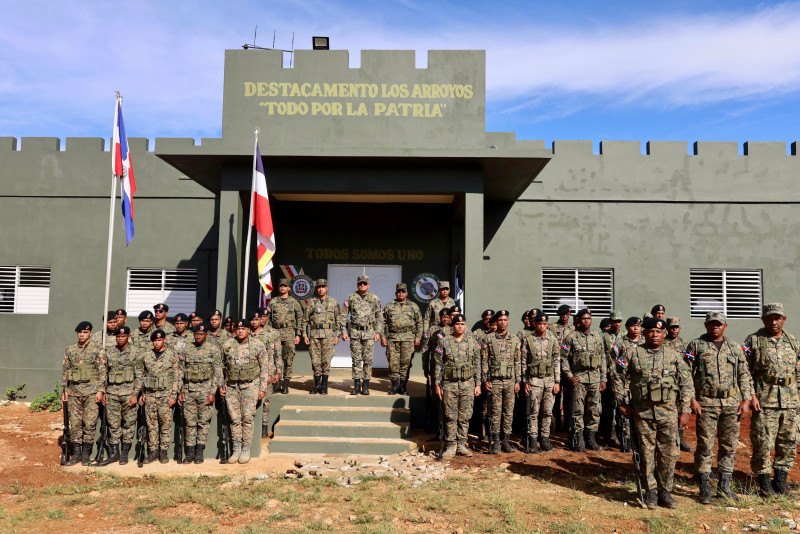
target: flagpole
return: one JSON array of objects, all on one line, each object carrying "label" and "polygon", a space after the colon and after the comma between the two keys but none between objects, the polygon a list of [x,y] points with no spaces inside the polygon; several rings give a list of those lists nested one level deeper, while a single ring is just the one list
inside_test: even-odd
[{"label": "flagpole", "polygon": [[[112,184],[110,200],[109,231],[108,235],[107,260],[104,303],[103,314],[104,321],[102,327],[103,332],[102,343],[102,349],[105,350],[107,338],[108,309],[110,285],[110,279],[112,260],[113,227],[114,219],[116,188],[118,178],[112,170]],[[114,125],[111,132],[116,131],[116,126],[118,123],[119,106],[122,100],[121,94],[117,90],[116,95],[114,118]],[[111,149],[112,165],[113,170],[116,156],[114,147],[113,132]]]},{"label": "flagpole", "polygon": [[245,248],[245,260],[243,282],[242,312],[241,316],[242,320],[246,318],[246,308],[249,272],[250,249],[251,245],[251,238],[254,215],[254,198],[256,186],[256,163],[259,129],[255,127],[254,134],[254,141],[253,158],[250,203],[247,238]]}]

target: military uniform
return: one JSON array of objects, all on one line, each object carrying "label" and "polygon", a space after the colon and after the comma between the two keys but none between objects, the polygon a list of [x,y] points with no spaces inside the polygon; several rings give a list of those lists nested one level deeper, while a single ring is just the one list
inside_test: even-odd
[{"label": "military uniform", "polygon": [[275,374],[274,360],[268,357],[266,348],[260,340],[250,337],[242,342],[235,338],[226,341],[223,347],[223,366],[225,378],[226,397],[230,421],[230,427],[233,452],[228,463],[234,463],[242,457],[245,463],[249,458],[249,452],[253,434],[254,421],[259,391],[267,392],[270,376]]},{"label": "military uniform", "polygon": [[137,414],[137,406],[129,404],[131,397],[137,397],[142,390],[144,381],[143,353],[130,343],[123,349],[115,346],[106,351],[107,384],[106,389],[106,411],[112,447],[122,440],[121,464],[127,463],[129,452],[133,442],[136,430]]},{"label": "military uniform", "polygon": [[383,312],[385,324],[382,338],[387,344],[387,356],[392,386],[390,394],[405,391],[408,374],[415,349],[415,342],[420,342],[423,332],[422,317],[417,305],[407,299],[402,302],[394,300],[385,307]]},{"label": "military uniform", "polygon": [[[281,341],[281,335],[279,331],[269,327],[261,330],[255,337],[264,345],[266,350],[268,359],[272,361],[273,376],[283,365]],[[262,437],[269,437],[264,435],[266,429],[267,433],[270,419],[270,407],[272,394],[276,392],[272,387],[268,387],[264,399],[262,399]]]},{"label": "military uniform", "polygon": [[[440,311],[445,308],[450,308],[456,305],[455,300],[449,296],[443,300],[438,294],[429,303],[422,320],[422,328],[423,332],[427,331],[432,326],[436,325],[438,321]],[[441,288],[442,284],[446,284],[445,288],[450,286],[447,282],[440,282],[439,287]]]},{"label": "military uniform", "polygon": [[130,333],[130,342],[137,350],[146,351],[152,349],[152,345],[150,341],[150,338],[155,329],[152,325],[150,328],[143,332],[140,327]]},{"label": "military uniform", "polygon": [[584,429],[586,433],[586,445],[594,450],[599,449],[594,440],[594,436],[598,429],[601,406],[600,383],[607,381],[607,360],[603,348],[603,340],[600,333],[590,331],[587,335],[575,329],[566,338],[562,346],[561,359],[561,368],[562,378],[571,381],[575,375],[581,381],[576,385],[572,384],[572,413],[573,447],[584,451]]},{"label": "military uniform", "polygon": [[[309,300],[305,310],[304,319],[304,329],[310,341],[309,349],[315,382],[315,388],[310,392],[327,394],[327,383],[330,370],[330,364],[335,352],[335,339],[339,337],[339,333],[341,326],[340,311],[338,301],[326,294],[322,299],[316,295]],[[323,279],[316,280],[316,286],[327,286],[327,281]]]},{"label": "military uniform", "polygon": [[[554,396],[553,417],[555,421],[555,426],[557,430],[563,430],[565,426],[568,427],[571,416],[571,407],[568,402],[562,402],[569,399],[572,389],[572,385],[566,378],[562,371],[561,380],[561,390]],[[551,324],[549,328],[551,333],[555,336],[559,343],[559,345],[563,345],[565,338],[575,329],[568,321],[565,325],[557,321]],[[562,404],[563,406],[563,419],[562,416]]]},{"label": "military uniform", "polygon": [[177,330],[167,334],[166,346],[173,349],[176,353],[181,354],[186,350],[188,346],[194,343],[193,333],[187,328],[183,334],[178,334]]},{"label": "military uniform", "polygon": [[452,451],[452,444],[458,444],[459,450],[463,455],[467,438],[469,422],[472,416],[475,389],[480,383],[480,351],[479,346],[470,333],[466,332],[460,341],[449,335],[437,335],[434,353],[433,377],[436,386],[441,386],[444,421],[444,440]]},{"label": "military uniform", "polygon": [[634,412],[633,422],[639,437],[639,450],[644,466],[644,486],[648,493],[647,500],[655,499],[656,490],[668,494],[672,490],[675,466],[678,456],[678,414],[690,412],[690,401],[695,395],[689,368],[682,356],[668,346],[663,345],[655,350],[642,345],[629,344],[624,346],[618,361],[618,372],[613,374],[613,388],[618,404],[631,406]]},{"label": "military uniform", "polygon": [[527,429],[530,444],[535,444],[540,436],[543,448],[550,451],[549,439],[551,427],[551,420],[554,397],[553,391],[555,384],[559,384],[561,376],[560,359],[560,345],[554,335],[548,330],[543,338],[530,331],[523,331],[520,376],[523,382],[529,385],[531,389],[527,399],[530,404],[530,414],[527,423]]},{"label": "military uniform", "polygon": [[341,316],[343,333],[348,333],[350,340],[350,347],[352,362],[352,378],[357,384],[362,380],[369,381],[371,377],[374,354],[375,332],[379,333],[383,330],[382,317],[382,309],[380,299],[374,294],[368,291],[364,296],[354,291],[342,302]]},{"label": "military uniform", "polygon": [[[293,361],[296,349],[295,338],[300,336],[304,312],[301,304],[291,296],[284,297],[276,297],[270,301],[271,319],[271,326],[279,332],[281,345],[281,363],[279,367],[279,371],[285,382],[281,393],[288,393],[288,384],[293,374]],[[280,283],[288,285],[288,280],[282,279]]]},{"label": "military uniform", "polygon": [[[113,330],[109,333],[107,329],[106,334],[107,334],[105,348],[108,349],[116,345],[116,338],[113,333],[115,331]],[[98,347],[102,345],[103,332],[99,331],[92,334],[90,340],[94,345]]]},{"label": "military uniform", "polygon": [[[617,415],[617,406],[611,387],[607,387],[601,394],[601,411],[598,429],[600,435],[604,437],[605,443],[619,444],[618,436],[616,436],[615,423]],[[610,332],[602,332],[603,344],[603,351],[606,357],[607,374],[606,379],[607,385],[612,382],[611,374],[615,372],[614,369],[618,352],[618,348],[617,344],[622,337],[621,333],[613,334]],[[614,317],[621,317],[618,314]]]},{"label": "military uniform", "polygon": [[512,429],[515,387],[520,381],[521,348],[519,338],[509,333],[501,334],[494,332],[487,336],[481,350],[481,370],[482,382],[491,384],[490,396],[491,408],[491,433],[494,444],[493,453],[499,452],[501,423],[502,419],[502,445],[505,452],[509,452],[513,450],[508,442]]},{"label": "military uniform", "polygon": [[185,440],[187,451],[185,463],[193,462],[201,464],[213,413],[213,404],[207,404],[208,396],[215,394],[218,388],[223,385],[222,358],[222,350],[216,342],[209,342],[207,338],[202,344],[192,343],[187,346],[184,351],[184,367],[182,392],[184,397],[183,406],[186,429]]},{"label": "military uniform", "polygon": [[[145,415],[147,419],[149,448],[152,456],[158,450],[161,463],[167,463],[167,452],[171,439],[173,411],[168,401],[175,399],[183,384],[183,368],[177,352],[165,346],[164,350],[159,353],[152,349],[143,354],[145,405]],[[157,329],[154,335],[159,334]]]},{"label": "military uniform", "polygon": [[228,339],[232,339],[234,337],[224,328],[221,326],[217,332],[208,331],[207,342],[214,342],[218,344],[221,350],[223,345]]}]

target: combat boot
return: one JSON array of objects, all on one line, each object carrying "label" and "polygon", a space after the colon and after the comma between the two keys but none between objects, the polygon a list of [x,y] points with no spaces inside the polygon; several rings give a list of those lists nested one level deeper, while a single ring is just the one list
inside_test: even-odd
[{"label": "combat boot", "polygon": [[406,379],[400,381],[400,386],[398,392],[401,395],[408,395],[407,386],[408,380]]},{"label": "combat boot", "polygon": [[591,431],[587,432],[585,444],[587,449],[595,451],[601,451],[604,449],[598,445],[595,438],[596,434],[595,432]]},{"label": "combat boot", "polygon": [[647,508],[651,510],[656,509],[658,505],[658,499],[656,490],[647,490],[645,493],[644,503]]},{"label": "combat boot", "polygon": [[190,464],[194,462],[195,454],[195,446],[187,446],[185,449],[185,453],[181,463],[184,464]]},{"label": "combat boot", "polygon": [[501,445],[503,453],[511,453],[516,451],[516,450],[509,442],[509,434],[504,433],[502,437],[502,441]]},{"label": "combat boot", "polygon": [[670,492],[664,489],[660,489],[658,492],[658,502],[659,506],[670,509],[675,509],[678,505],[677,501],[671,496]]},{"label": "combat boot", "polygon": [[619,447],[621,444],[616,432],[616,430],[612,425],[612,427],[609,438],[606,443],[608,443],[615,447]]},{"label": "combat boot", "polygon": [[441,459],[451,459],[455,458],[456,454],[456,443],[452,442],[447,442],[446,447],[442,454]]},{"label": "combat boot", "polygon": [[787,482],[787,478],[788,472],[784,470],[779,470],[775,469],[774,472],[774,477],[772,485],[773,489],[777,494],[782,495],[787,495],[793,498],[796,498],[796,494],[790,491]]},{"label": "combat boot", "polygon": [[240,456],[242,452],[242,442],[233,442],[232,453],[228,459],[228,463],[231,464],[237,463]]},{"label": "combat boot", "polygon": [[106,460],[101,463],[103,466],[120,461],[120,453],[119,444],[112,444],[110,447],[110,451],[109,455]]},{"label": "combat boot", "polygon": [[684,441],[684,429],[680,430],[679,429],[680,447],[680,451],[683,452],[693,452],[694,450],[691,446]]},{"label": "combat boot", "polygon": [[238,463],[240,464],[244,464],[249,462],[250,458],[250,446],[248,445],[242,444],[242,448],[241,453],[238,459]]},{"label": "combat boot", "polygon": [[159,458],[159,451],[156,449],[152,450],[150,450],[148,455],[147,455],[143,461],[144,464],[148,464],[153,462]]},{"label": "combat boot", "polygon": [[472,457],[473,453],[466,447],[466,445],[465,441],[458,441],[457,443],[457,447],[456,454],[467,457]]},{"label": "combat boot", "polygon": [[194,464],[200,464],[204,462],[204,453],[205,445],[198,444],[195,448],[195,454],[193,460]]},{"label": "combat boot", "polygon": [[369,386],[370,379],[364,379],[362,383],[361,394],[364,395],[370,395]]},{"label": "combat boot", "polygon": [[544,451],[548,452],[553,450],[553,446],[550,441],[548,437],[543,437],[541,440],[541,449]]},{"label": "combat boot", "polygon": [[283,380],[283,385],[281,391],[282,394],[288,394],[289,392],[289,383],[290,379],[287,378]]},{"label": "combat boot", "polygon": [[81,465],[88,466],[90,462],[92,449],[92,443],[84,443],[81,449]]},{"label": "combat boot", "polygon": [[129,453],[132,447],[132,443],[128,443],[122,442],[121,453],[119,463],[121,465],[127,465],[129,458]]},{"label": "combat boot", "polygon": [[361,380],[359,379],[354,379],[354,386],[352,391],[350,395],[352,396],[359,395],[361,392]]},{"label": "combat boot", "polygon": [[391,386],[387,394],[389,395],[393,395],[397,394],[398,390],[398,380],[396,379],[391,379]]},{"label": "combat boot", "polygon": [[71,453],[70,459],[65,462],[65,465],[70,466],[75,465],[81,461],[82,455],[82,443],[72,442],[71,445],[72,452]]},{"label": "combat boot", "polygon": [[268,438],[269,436],[269,425],[267,424],[262,424],[261,431],[261,437],[264,438]]},{"label": "combat boot", "polygon": [[528,437],[528,445],[525,451],[528,454],[536,454],[541,452],[539,445],[535,438],[529,434]]},{"label": "combat boot", "polygon": [[168,449],[161,449],[159,452],[159,462],[163,464],[167,464],[169,462],[168,455]]},{"label": "combat boot", "polygon": [[758,477],[758,495],[763,498],[767,498],[772,497],[776,495],[771,483],[769,474],[759,474]]},{"label": "combat boot", "polygon": [[321,376],[314,376],[314,380],[315,384],[314,386],[309,393],[310,394],[315,394],[319,393],[319,389],[321,380]]},{"label": "combat boot", "polygon": [[492,445],[490,450],[490,454],[499,454],[501,451],[501,446],[500,435],[498,434],[493,434],[492,437]]},{"label": "combat boot", "polygon": [[329,394],[328,393],[328,375],[323,375],[321,378],[320,390],[320,394],[325,395]]},{"label": "combat boot", "polygon": [[[707,505],[712,503],[711,487],[710,482],[710,473],[700,473],[699,501],[702,504]],[[720,487],[722,483],[720,479],[720,483],[718,485],[718,496],[721,491]]]},{"label": "combat boot", "polygon": [[728,473],[720,473],[720,478],[717,487],[717,497],[725,497],[729,499],[734,501],[738,501],[743,500],[731,489],[732,474]]},{"label": "combat boot", "polygon": [[575,431],[576,435],[575,438],[575,442],[572,446],[572,450],[575,452],[580,452],[585,453],[587,449],[586,448],[586,443],[585,445],[583,433],[579,431]]}]

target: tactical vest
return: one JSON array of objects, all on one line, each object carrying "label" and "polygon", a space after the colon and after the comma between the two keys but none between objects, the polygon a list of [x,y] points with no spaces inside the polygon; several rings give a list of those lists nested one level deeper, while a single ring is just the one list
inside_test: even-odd
[{"label": "tactical vest", "polygon": [[[453,381],[462,381],[474,379],[475,370],[472,365],[470,356],[477,349],[471,336],[467,336],[467,350],[468,360],[464,362],[447,361],[444,365],[444,380]],[[453,359],[457,357],[457,352],[451,336],[445,336],[443,339],[449,353],[453,355]]]},{"label": "tactical vest", "polygon": [[[497,357],[500,355],[501,351],[499,344],[501,340],[494,336],[489,336],[488,339],[491,345],[495,360],[491,362],[489,369],[489,374],[491,379],[514,379],[515,369],[514,362],[497,361]],[[511,346],[512,357],[513,357],[514,337],[509,334],[507,338]]]},{"label": "tactical vest", "polygon": [[108,384],[113,385],[126,384],[133,383],[135,378],[134,371],[134,366],[133,362],[122,365],[117,365],[113,366],[108,369]]},{"label": "tactical vest", "polygon": [[213,378],[213,367],[211,363],[195,363],[191,364],[187,364],[184,373],[184,382],[191,383],[195,383],[204,382]]},{"label": "tactical vest", "polygon": [[[633,401],[649,401],[655,403],[669,403],[675,401],[679,390],[677,382],[677,370],[673,370],[663,369],[661,377],[654,377],[650,376],[650,369],[643,366],[641,374],[632,374],[630,386],[631,397]],[[635,349],[640,363],[648,361],[646,349],[640,346],[636,346]]]},{"label": "tactical vest", "polygon": [[527,366],[527,379],[546,378],[553,375],[553,363],[551,353],[554,339],[546,336],[547,342],[546,352],[549,356],[545,359],[539,358],[531,347],[535,346],[531,340],[538,339],[530,333],[525,332],[525,338],[530,351],[530,360]]},{"label": "tactical vest", "polygon": [[169,369],[155,373],[148,372],[145,377],[144,384],[145,389],[151,391],[164,391],[172,388],[173,376]]},{"label": "tactical vest", "polygon": [[601,368],[602,358],[596,351],[589,351],[589,341],[586,337],[586,350],[573,351],[571,364],[574,372],[589,371]]},{"label": "tactical vest", "polygon": [[93,363],[89,363],[87,364],[79,364],[77,365],[71,364],[68,375],[70,383],[75,384],[87,383],[98,380],[98,373],[97,366]]},{"label": "tactical vest", "polygon": [[226,381],[233,382],[248,382],[259,378],[260,372],[260,367],[257,361],[253,360],[248,363],[241,365],[237,365],[231,362],[225,364],[224,371]]},{"label": "tactical vest", "polygon": [[[753,335],[755,342],[751,350],[754,354],[753,378],[761,382],[773,385],[784,386],[790,385],[796,381],[796,375],[792,374],[789,376],[779,376],[771,368],[772,366],[767,354],[768,348],[767,337],[769,337],[765,329],[761,328]],[[795,354],[797,353],[800,346],[796,338],[791,334],[784,332]]]},{"label": "tactical vest", "polygon": [[[710,341],[700,338],[697,341],[697,353],[695,356],[700,374],[700,380],[701,388],[697,395],[707,397],[718,399],[724,399],[735,396],[739,393],[738,384],[736,387],[728,389],[716,389],[706,385],[706,381],[708,374],[706,363],[703,357],[709,350]],[[733,362],[734,366],[734,380],[738,380],[738,352],[741,348],[726,337],[724,341],[735,358]]]}]

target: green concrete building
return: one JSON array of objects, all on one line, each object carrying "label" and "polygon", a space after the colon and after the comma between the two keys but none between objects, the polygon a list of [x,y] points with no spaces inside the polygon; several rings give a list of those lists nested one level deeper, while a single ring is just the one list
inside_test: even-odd
[{"label": "green concrete building", "polygon": [[[348,51],[296,50],[293,68],[284,68],[280,50],[227,50],[221,138],[196,140],[168,138],[129,140],[136,180],[134,242],[125,248],[123,226],[117,215],[110,306],[128,308],[132,328],[139,311],[166,300],[171,313],[220,309],[226,315],[239,316],[253,158],[253,130],[258,127],[277,240],[273,281],[284,276],[281,265],[330,282],[330,294],[340,299],[355,289],[355,276],[366,271],[384,304],[392,298],[395,282],[415,283],[414,296],[423,306],[437,280],[451,280],[457,264],[463,278],[467,319],[477,322],[484,307],[510,309],[516,331],[522,311],[539,305],[552,312],[561,303],[590,306],[598,317],[612,308],[639,317],[658,302],[683,321],[683,338],[700,334],[705,310],[722,308],[731,318],[728,333],[740,341],[758,327],[761,302],[784,301],[792,332],[798,304],[795,295],[799,221],[794,184],[800,174],[798,144],[754,143],[716,142],[602,141],[596,154],[591,141],[518,141],[513,133],[485,131],[485,55],[483,51],[430,51],[426,69],[416,69],[414,51],[361,51],[360,67],[350,69]],[[62,349],[74,341],[73,327],[86,318],[102,329],[110,164],[109,143],[102,138],[4,138],[0,141],[0,385],[27,383],[29,392],[47,391],[60,376]],[[311,365],[303,347],[295,359],[295,374],[308,374]],[[255,305],[259,289],[252,259],[247,301]],[[340,342],[334,367],[349,367],[349,350]],[[135,117],[128,116],[129,134],[135,135]],[[381,350],[375,367],[386,366]]]}]

